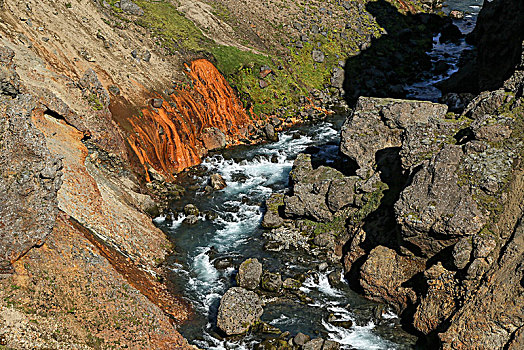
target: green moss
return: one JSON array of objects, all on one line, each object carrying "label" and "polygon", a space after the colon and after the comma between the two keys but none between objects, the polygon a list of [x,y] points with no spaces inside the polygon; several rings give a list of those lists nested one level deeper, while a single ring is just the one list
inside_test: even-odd
[{"label": "green moss", "polygon": [[105,107],[103,105],[96,94],[90,94],[87,98],[88,103],[89,103],[92,108],[93,109],[97,111],[101,110]]},{"label": "green moss", "polygon": [[267,210],[276,214],[278,214],[279,208],[280,207],[284,205],[284,195],[282,194],[273,194],[267,201]]},{"label": "green moss", "polygon": [[318,222],[306,219],[302,221],[302,229],[314,237],[321,234],[327,233],[332,234],[337,236],[345,231],[346,220],[349,215],[349,210],[338,212],[331,222]]},{"label": "green moss", "polygon": [[271,64],[271,59],[266,56],[247,51],[243,51],[235,47],[219,45],[210,49],[211,52],[216,59],[217,63],[217,67],[222,74],[228,76],[236,73],[245,67],[258,67]]},{"label": "green moss", "polygon": [[140,17],[136,23],[141,26],[150,30],[153,36],[157,38],[157,43],[172,53],[180,49],[184,49],[196,52],[202,51],[209,47],[212,43],[210,39],[206,38],[199,28],[182,14],[176,10],[175,6],[171,2],[163,1],[159,1],[151,2],[143,0],[135,0],[135,3],[141,7],[144,11],[144,16]]},{"label": "green moss", "polygon": [[388,185],[382,182],[378,182],[375,186],[375,191],[365,194],[363,198],[364,205],[357,211],[351,215],[350,220],[353,223],[358,223],[360,222],[379,207],[386,191],[389,189]]}]

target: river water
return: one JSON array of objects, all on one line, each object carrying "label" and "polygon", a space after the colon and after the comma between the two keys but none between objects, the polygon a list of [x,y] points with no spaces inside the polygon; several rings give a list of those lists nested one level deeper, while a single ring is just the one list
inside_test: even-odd
[{"label": "river water", "polygon": [[[241,146],[207,158],[201,166],[202,172],[185,178],[185,184],[191,188],[182,199],[171,204],[176,218],[171,221],[162,216],[154,222],[168,234],[176,244],[176,253],[168,259],[168,265],[171,272],[169,279],[176,291],[190,300],[195,309],[195,318],[178,329],[189,342],[203,349],[251,349],[261,340],[260,336],[250,334],[234,339],[222,339],[216,329],[216,316],[220,298],[233,285],[237,264],[248,258],[256,257],[263,263],[264,269],[281,273],[283,279],[310,272],[301,290],[312,299],[307,303],[290,300],[282,300],[265,305],[262,320],[294,335],[301,332],[316,338],[320,336],[340,342],[344,349],[412,349],[417,339],[403,330],[396,315],[387,309],[376,318],[378,304],[368,301],[351,290],[340,272],[340,279],[334,283],[327,278],[333,267],[321,273],[316,269],[322,261],[297,251],[268,252],[264,250],[263,230],[260,225],[263,214],[263,204],[272,192],[285,192],[288,187],[288,176],[297,154],[312,146],[317,146],[328,164],[337,157],[340,127],[346,116],[338,116],[316,125],[296,127],[281,134],[278,142],[254,146]],[[437,36],[431,55],[435,61],[444,60],[450,63],[450,69],[441,76],[433,76],[406,88],[410,97],[434,101],[440,97],[440,91],[431,85],[435,82],[444,79],[455,71],[459,53],[469,47],[464,41],[454,44],[440,44]],[[471,31],[482,0],[449,0],[445,12],[456,9],[472,13],[456,23],[463,32]],[[178,214],[186,203],[194,203],[202,211],[212,211],[218,215],[215,220],[207,220],[203,214],[196,225],[183,224],[184,215]],[[229,185],[223,190],[206,194],[203,190],[211,173],[220,173]],[[348,329],[334,326],[327,321],[331,314],[342,320],[353,320],[353,326]],[[225,269],[216,269],[213,262],[225,258],[232,262],[232,266]]]}]

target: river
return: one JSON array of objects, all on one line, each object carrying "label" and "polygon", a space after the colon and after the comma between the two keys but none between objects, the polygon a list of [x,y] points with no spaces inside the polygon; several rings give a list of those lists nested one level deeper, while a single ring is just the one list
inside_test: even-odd
[{"label": "river", "polygon": [[[202,172],[187,178],[185,182],[190,189],[182,199],[172,203],[173,212],[179,212],[186,203],[194,203],[202,211],[213,211],[218,217],[209,221],[203,214],[197,224],[191,226],[182,223],[185,216],[176,214],[173,222],[163,216],[155,219],[155,223],[167,233],[176,244],[176,253],[168,259],[168,265],[171,272],[169,279],[177,292],[189,299],[195,308],[195,318],[178,329],[189,342],[203,349],[250,349],[262,339],[257,335],[228,339],[221,338],[216,328],[216,315],[221,296],[234,284],[235,266],[247,258],[257,257],[267,270],[280,272],[284,278],[310,272],[301,290],[313,300],[306,303],[287,300],[265,305],[262,320],[294,335],[300,331],[313,337],[320,336],[341,342],[343,349],[412,349],[417,338],[404,331],[397,316],[387,309],[377,318],[376,312],[381,306],[365,299],[351,290],[342,276],[334,283],[327,278],[334,268],[319,273],[317,266],[322,262],[314,257],[294,251],[269,252],[264,250],[263,230],[260,225],[263,213],[263,204],[272,192],[286,192],[288,185],[288,176],[297,154],[312,146],[318,146],[328,163],[337,157],[340,127],[346,116],[337,116],[316,125],[296,127],[281,134],[278,142],[253,146],[240,146],[209,157],[201,165]],[[440,44],[436,36],[431,54],[434,61],[444,60],[450,64],[449,70],[442,75],[427,77],[420,82],[407,87],[409,97],[428,100],[437,100],[441,93],[432,85],[455,72],[459,54],[469,47],[464,41],[454,44]],[[464,33],[471,31],[482,0],[449,0],[444,10],[448,12],[453,9],[470,12],[464,19],[455,22]],[[202,191],[212,173],[220,173],[229,185],[223,190],[209,194]],[[348,329],[334,326],[327,321],[331,313],[339,319],[353,321],[353,326]],[[230,260],[233,266],[223,269],[214,268],[217,260]]]}]

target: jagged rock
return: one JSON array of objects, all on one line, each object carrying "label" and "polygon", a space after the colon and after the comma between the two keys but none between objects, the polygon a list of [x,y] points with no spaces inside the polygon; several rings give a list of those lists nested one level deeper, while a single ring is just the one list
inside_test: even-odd
[{"label": "jagged rock", "polygon": [[497,246],[497,243],[493,236],[487,235],[478,235],[473,238],[473,258],[487,258],[492,251],[494,251]]},{"label": "jagged rock", "polygon": [[329,340],[325,340],[321,338],[317,338],[310,341],[303,345],[302,349],[305,350],[336,350],[340,349],[340,344],[334,341]]},{"label": "jagged rock", "polygon": [[[450,319],[450,325],[443,333],[439,334],[443,349],[464,349],[480,347],[494,349],[510,348],[509,343],[515,349],[519,349],[524,345],[522,336],[516,337],[523,325],[522,316],[524,312],[524,295],[522,291],[522,282],[524,278],[524,269],[522,268],[524,260],[524,227],[521,220],[513,232],[496,266],[488,271],[480,286],[475,289],[469,301]],[[482,261],[478,259],[474,261]]]},{"label": "jagged rock", "polygon": [[[341,133],[341,152],[356,162],[360,168],[357,173],[361,177],[366,178],[371,175],[372,171],[376,164],[379,151],[389,149],[400,148],[402,144],[402,137],[405,130],[411,127],[415,129],[423,125],[431,125],[437,120],[442,120],[447,112],[447,106],[428,102],[362,97],[358,99],[357,104],[352,114],[343,125]],[[428,138],[428,144],[418,153],[427,152],[429,147],[436,147],[433,142],[433,138],[432,134]],[[411,163],[404,166],[409,167]]]},{"label": "jagged rock", "polygon": [[462,148],[457,145],[448,145],[429,161],[423,162],[423,167],[415,175],[410,186],[402,191],[399,199],[395,205],[395,210],[397,221],[402,229],[402,237],[407,241],[417,246],[421,254],[430,257],[447,247],[457,242],[458,238],[465,236],[470,236],[480,231],[488,219],[488,215],[476,202],[466,187],[460,185],[459,169],[463,156]]},{"label": "jagged rock", "polygon": [[120,3],[120,9],[125,12],[132,15],[138,16],[142,16],[144,15],[144,11],[137,5],[131,0],[121,0]]},{"label": "jagged rock", "polygon": [[241,334],[247,332],[251,326],[258,322],[263,312],[262,302],[258,296],[253,292],[240,287],[231,287],[224,295],[221,299],[217,319],[217,326],[227,335],[232,335]]},{"label": "jagged rock", "polygon": [[331,181],[327,194],[327,204],[329,209],[334,213],[341,209],[354,203],[355,185],[358,179],[357,177],[349,177],[344,178],[336,178]]},{"label": "jagged rock", "polygon": [[498,90],[494,91],[487,91],[483,92],[474,98],[466,108],[463,113],[465,115],[470,118],[475,120],[480,118],[486,115],[494,115],[504,102],[506,98],[506,93],[502,90]]},{"label": "jagged rock", "polygon": [[405,308],[416,300],[416,293],[410,288],[402,285],[416,274],[424,270],[424,266],[423,262],[407,257],[400,256],[393,250],[382,246],[378,246],[371,251],[361,268],[360,275],[360,284],[364,291],[365,296],[373,300],[380,302],[384,302],[394,307],[396,313],[401,313]]},{"label": "jagged rock", "polygon": [[283,224],[284,220],[280,217],[279,212],[279,208],[283,206],[284,202],[283,203],[284,195],[280,194],[273,193],[266,201],[266,207],[267,211],[264,215],[262,222],[262,227],[270,229],[279,227]]},{"label": "jagged rock", "polygon": [[302,333],[299,333],[293,338],[293,342],[295,345],[302,346],[307,343],[311,339],[310,336],[306,335]]},{"label": "jagged rock", "polygon": [[452,253],[454,265],[459,269],[462,269],[466,267],[470,260],[472,251],[472,243],[470,237],[464,237],[457,242],[454,247]]},{"label": "jagged rock", "polygon": [[221,175],[219,174],[212,174],[210,178],[210,184],[214,190],[219,190],[223,189],[228,186],[227,185],[225,181]]},{"label": "jagged rock", "polygon": [[281,275],[278,273],[265,272],[262,276],[260,284],[262,288],[263,289],[270,292],[278,292],[282,286],[282,282]]},{"label": "jagged rock", "polygon": [[227,143],[226,136],[220,129],[213,127],[209,128],[205,128],[201,136],[205,149],[212,150],[221,149],[225,147]]},{"label": "jagged rock", "polygon": [[240,265],[238,273],[236,278],[237,284],[241,287],[252,290],[258,287],[260,283],[262,272],[262,264],[255,258],[251,259],[247,259]]},{"label": "jagged rock", "polygon": [[[312,160],[310,155],[300,154],[295,161],[290,176],[293,183],[293,196],[286,196],[284,199],[284,212],[287,217],[310,217],[317,221],[322,221],[327,222],[332,220],[333,216],[326,202],[326,196],[330,187],[331,182],[337,179],[344,180],[344,175],[338,171],[329,167],[323,166],[313,169]],[[336,200],[332,195],[332,204],[335,206],[340,205],[341,200]]]},{"label": "jagged rock", "polygon": [[513,124],[513,120],[508,118],[503,118],[491,116],[487,114],[484,114],[474,121],[470,127],[473,133],[475,139],[480,141],[495,142],[500,142],[510,137],[512,131],[511,124]]},{"label": "jagged rock", "polygon": [[184,208],[184,213],[187,215],[192,215],[197,216],[199,215],[199,211],[197,207],[193,204],[187,204]]},{"label": "jagged rock", "polygon": [[425,334],[432,332],[456,310],[456,302],[457,292],[455,284],[454,273],[446,270],[440,262],[423,272],[428,288],[426,293],[422,298],[415,313],[413,324],[418,330]]}]

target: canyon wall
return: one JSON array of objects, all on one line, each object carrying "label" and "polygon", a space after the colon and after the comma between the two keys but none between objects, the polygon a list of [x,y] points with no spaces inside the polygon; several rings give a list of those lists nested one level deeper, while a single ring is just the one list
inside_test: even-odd
[{"label": "canyon wall", "polygon": [[[299,154],[290,176],[292,191],[279,200],[279,210],[269,210],[263,222],[270,228],[278,226],[300,231],[315,245],[330,239],[337,241],[332,251],[344,264],[347,279],[354,289],[369,299],[388,304],[401,317],[405,327],[419,336],[419,347],[431,349],[519,349],[524,347],[523,252],[522,227],[524,186],[522,163],[524,139],[522,132],[524,109],[523,43],[521,26],[522,14],[521,2],[500,0],[489,3],[481,14],[475,36],[479,46],[475,76],[479,87],[492,90],[480,92],[461,112],[453,113],[444,104],[388,98],[360,97],[342,128],[339,161],[335,166],[323,163],[320,153]],[[504,21],[494,13],[508,14]],[[501,41],[493,44],[494,37]]]},{"label": "canyon wall", "polygon": [[[266,137],[270,119],[275,126],[300,120],[310,120],[325,111],[324,107],[343,102],[343,57],[355,55],[386,32],[359,1],[312,1],[308,11],[289,1],[239,3],[233,0],[216,9],[206,2],[126,0],[34,1],[0,0],[0,153],[1,175],[0,193],[5,200],[0,204],[0,345],[15,348],[96,348],[177,349],[191,348],[176,330],[176,325],[191,317],[191,308],[182,298],[172,295],[162,283],[162,262],[174,247],[167,237],[154,226],[148,213],[156,212],[156,204],[148,194],[143,180],[162,184],[187,167],[199,163],[206,152],[240,142],[257,142]],[[388,9],[397,8],[405,15],[434,5],[405,0],[388,3]],[[417,47],[423,51],[429,43],[425,42]]]}]

